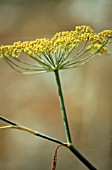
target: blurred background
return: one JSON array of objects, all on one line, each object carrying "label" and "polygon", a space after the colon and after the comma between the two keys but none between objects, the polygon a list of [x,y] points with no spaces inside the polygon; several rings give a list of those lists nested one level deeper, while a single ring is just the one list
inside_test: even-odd
[{"label": "blurred background", "polygon": [[[102,57],[97,57],[88,64],[79,68],[60,72],[64,96],[70,127],[74,144],[99,170],[110,170],[112,167],[112,56],[104,56]],[[37,38],[50,38],[57,32],[67,30],[74,30],[76,25],[89,25],[97,32],[112,28],[112,0],[27,0],[0,0],[0,45],[11,44],[15,41],[34,40]],[[65,141],[65,134],[57,94],[54,76],[53,73],[37,75],[25,76],[15,72],[1,58],[0,63],[0,115],[10,119],[18,123],[48,135],[59,139]],[[54,151],[56,144],[43,139],[18,130],[0,130],[0,170],[50,170]],[[75,157],[69,151],[62,147],[59,149],[58,158],[57,170],[86,170],[85,166]],[[4,122],[0,121],[0,126],[6,125]]]}]

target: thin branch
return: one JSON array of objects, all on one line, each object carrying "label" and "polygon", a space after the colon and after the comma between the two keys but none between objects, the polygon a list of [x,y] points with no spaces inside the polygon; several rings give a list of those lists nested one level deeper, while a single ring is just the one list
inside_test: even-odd
[{"label": "thin branch", "polygon": [[64,145],[58,145],[55,150],[53,160],[51,170],[56,170],[57,160],[57,152],[60,147]]},{"label": "thin branch", "polygon": [[31,129],[24,126],[18,124],[12,121],[1,116],[0,115],[0,119],[5,122],[11,124],[11,126],[4,126],[0,127],[0,129],[5,129],[12,128],[25,131],[36,136],[38,136],[42,138],[46,139],[55,143],[56,143],[66,146],[67,144],[63,142],[49,136],[43,134]]},{"label": "thin branch", "polygon": [[62,53],[62,51],[63,50],[59,48],[56,54],[55,53],[56,63],[58,66],[60,61],[61,61],[62,57],[64,54],[64,49]]},{"label": "thin branch", "polygon": [[43,54],[46,59],[49,63],[52,68],[54,66],[54,62],[53,61],[51,58],[50,54],[48,55],[46,51],[44,54]]},{"label": "thin branch", "polygon": [[30,72],[22,72],[22,74],[27,75],[39,74],[44,73],[51,72],[46,70],[47,71],[42,70],[44,71],[38,71],[32,72],[34,71]]},{"label": "thin branch", "polygon": [[52,54],[51,55],[49,51],[47,52],[45,52],[45,56],[46,54],[49,58],[50,61],[51,59],[52,66],[55,67],[55,65]]},{"label": "thin branch", "polygon": [[[109,39],[107,39],[107,41],[97,50],[93,53],[82,59],[75,62],[73,62],[65,65],[67,66],[74,65],[79,63],[83,63],[84,64],[88,62],[88,61],[94,57],[94,55],[98,53],[107,43]],[[87,49],[86,51],[88,51]],[[81,55],[82,55],[82,54],[81,53]]]},{"label": "thin branch", "polygon": [[76,59],[80,57],[88,51],[89,50],[84,50],[86,51],[82,52],[86,46],[87,45],[87,41],[83,46],[77,53],[76,55],[71,58],[70,58],[60,66],[62,67],[69,64],[70,63]]},{"label": "thin branch", "polygon": [[34,59],[36,61],[42,66],[46,69],[49,70],[51,70],[51,66],[43,60],[39,58],[41,56],[38,56],[38,58],[33,57],[35,56],[30,55],[30,58]]},{"label": "thin branch", "polygon": [[24,73],[23,72],[14,67],[13,64],[12,64],[5,58],[4,57],[5,62],[14,70],[20,73]]},{"label": "thin branch", "polygon": [[[42,66],[44,66],[44,68],[48,69],[52,68],[51,67],[46,61],[41,58],[41,56],[37,55],[36,56],[36,57],[31,54],[32,55],[28,55],[30,58],[36,61]],[[24,51],[22,52],[26,54]],[[37,59],[37,57],[38,57],[38,58]]]},{"label": "thin branch", "polygon": [[94,58],[95,53],[93,54],[88,56],[81,60],[74,62],[62,67],[61,69],[67,69],[74,68],[84,65]]},{"label": "thin branch", "polygon": [[84,62],[80,63],[72,65],[66,66],[64,66],[60,69],[70,69],[79,67],[84,65],[86,65],[84,64],[88,62]]},{"label": "thin branch", "polygon": [[66,60],[72,52],[76,46],[76,44],[71,48],[72,49],[68,52],[67,53],[65,56],[63,55],[65,54],[61,55],[64,56],[64,57],[62,57],[60,59],[59,64],[58,62],[59,66],[60,68],[61,66],[61,64],[64,65],[62,64],[65,60],[66,62],[65,63],[71,59],[69,59],[66,61]]},{"label": "thin branch", "polygon": [[16,71],[22,74],[29,75],[37,74],[51,72],[47,70],[40,71],[36,71],[28,72],[29,71],[23,72],[21,71],[14,66],[13,65],[13,64],[9,62],[5,57],[4,59],[11,68]]},{"label": "thin branch", "polygon": [[32,64],[28,62],[21,60],[18,58],[13,58],[13,59],[26,65],[38,68],[44,68],[39,65],[33,64]]},{"label": "thin branch", "polygon": [[24,70],[37,71],[41,71],[42,69],[41,68],[37,69],[26,68],[19,65],[15,63],[7,57],[6,58],[10,63],[19,68]]}]

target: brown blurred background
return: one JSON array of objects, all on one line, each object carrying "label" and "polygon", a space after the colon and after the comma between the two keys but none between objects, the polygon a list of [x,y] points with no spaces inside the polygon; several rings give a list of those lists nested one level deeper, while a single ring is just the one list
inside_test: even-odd
[{"label": "brown blurred background", "polygon": [[[103,57],[98,57],[88,64],[79,68],[66,71],[61,71],[61,77],[67,112],[72,136],[74,143],[85,156],[100,170],[110,170],[112,167],[112,56],[105,56]],[[19,40],[34,40],[37,38],[44,37],[51,38],[57,31],[73,30],[76,25],[90,25],[97,32],[112,28],[112,0],[28,0],[0,0],[0,45],[5,44],[9,44]],[[28,76],[24,76],[15,72],[1,59],[0,62],[0,113],[1,115],[14,121],[51,136],[65,141],[65,135],[59,105],[55,83],[55,81],[53,73]],[[15,130],[0,130],[0,170],[50,170],[53,157],[53,154],[56,144],[34,136],[24,132]],[[57,170],[87,170],[70,152],[63,148],[60,148],[58,156],[58,161]],[[1,120],[0,122],[0,126],[5,125]]]}]

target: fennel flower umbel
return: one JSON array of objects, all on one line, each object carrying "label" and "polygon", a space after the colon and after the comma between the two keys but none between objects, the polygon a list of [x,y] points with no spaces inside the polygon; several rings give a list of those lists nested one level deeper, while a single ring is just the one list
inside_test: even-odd
[{"label": "fennel flower umbel", "polygon": [[[0,115],[0,119],[12,125],[10,126],[0,127],[2,129],[9,128],[13,128],[26,131],[35,135],[62,145],[69,149],[88,169],[93,170],[97,170],[97,168],[90,163],[78,150],[73,144],[69,127],[63,96],[62,90],[61,83],[58,70],[72,68],[77,67],[83,65],[93,58],[96,54],[101,55],[106,54],[110,54],[108,46],[110,41],[112,37],[112,30],[106,30],[100,33],[96,33],[88,26],[82,25],[84,26],[76,26],[75,31],[67,31],[56,33],[53,38],[49,39],[44,38],[42,39],[37,39],[34,41],[15,42],[13,45],[6,45],[0,47],[0,58],[2,58],[15,70],[23,74],[34,74],[46,72],[54,72],[55,74],[56,81],[60,105],[65,131],[67,143],[60,141],[57,139],[47,136],[23,126],[21,126],[1,116]],[[28,57],[30,62],[23,60],[21,55],[25,53]],[[76,49],[75,54],[73,51]]]},{"label": "fennel flower umbel", "polygon": [[[49,39],[44,38],[42,39],[37,39],[34,41],[14,42],[14,44],[10,45],[0,46],[0,58],[4,58],[5,61],[15,70],[21,73],[26,74],[33,74],[47,72],[76,67],[83,65],[93,58],[96,54],[101,55],[106,54],[110,54],[108,47],[109,42],[112,37],[112,30],[106,30],[97,34],[88,26],[82,25],[84,26],[76,26],[75,30],[73,31],[65,31],[56,33],[53,38]],[[27,62],[19,58],[18,57],[23,54],[24,53],[30,58],[36,62]],[[77,53],[72,55],[73,51],[77,48],[76,52]]]}]

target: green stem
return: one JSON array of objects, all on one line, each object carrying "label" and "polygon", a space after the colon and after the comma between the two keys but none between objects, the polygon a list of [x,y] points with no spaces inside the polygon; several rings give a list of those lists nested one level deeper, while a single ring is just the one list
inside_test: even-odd
[{"label": "green stem", "polygon": [[59,98],[62,114],[63,120],[65,128],[66,136],[68,145],[67,146],[68,149],[82,162],[88,169],[93,170],[98,170],[82,155],[72,144],[72,142],[70,132],[67,118],[66,111],[65,107],[64,102],[62,91],[60,79],[58,70],[55,70],[54,72],[55,74],[56,80],[58,91]]},{"label": "green stem", "polygon": [[6,128],[12,128],[25,131],[30,133],[36,136],[38,136],[42,138],[46,139],[55,143],[60,144],[64,146],[67,146],[67,144],[57,139],[51,137],[43,134],[39,132],[33,130],[24,126],[22,126],[12,121],[1,116],[0,115],[0,120],[1,120],[7,123],[13,125],[11,126],[4,126],[4,130]]},{"label": "green stem", "polygon": [[57,85],[59,99],[61,108],[62,116],[65,128],[67,142],[70,143],[72,143],[70,132],[67,118],[66,111],[65,107],[64,102],[62,91],[60,79],[58,70],[56,70],[54,71]]},{"label": "green stem", "polygon": [[88,169],[92,170],[96,170],[98,169],[94,167],[82,154],[72,145],[71,145],[67,147],[69,148],[69,150],[83,163],[87,168],[88,166]]}]

